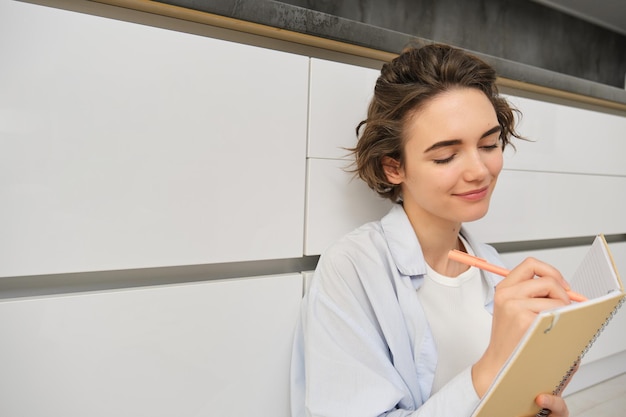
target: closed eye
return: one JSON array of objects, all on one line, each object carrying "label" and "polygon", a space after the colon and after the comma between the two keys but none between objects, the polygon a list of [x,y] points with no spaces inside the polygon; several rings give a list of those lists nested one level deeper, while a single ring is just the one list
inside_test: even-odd
[{"label": "closed eye", "polygon": [[[450,162],[456,157],[457,153],[454,153],[449,156],[444,158],[433,159],[434,164],[445,164]],[[499,140],[495,142],[495,143],[487,145],[483,145],[478,148],[481,149],[487,152],[489,152],[499,148],[500,146]]]},{"label": "closed eye", "polygon": [[489,145],[485,145],[480,147],[481,149],[490,150],[495,149],[501,146],[500,145],[499,143],[494,143],[496,144]]},{"label": "closed eye", "polygon": [[433,162],[436,164],[444,164],[448,163],[452,161],[456,155],[457,154],[452,154],[452,155],[446,158],[438,159],[433,159]]},{"label": "closed eye", "polygon": [[[479,148],[488,152],[500,147],[499,134],[502,126],[496,125],[482,134],[480,138],[480,142],[487,141],[492,136],[497,134],[498,136],[494,142],[488,145],[479,146]],[[442,148],[451,147],[462,145],[463,141],[459,139],[453,139],[451,140],[446,140],[435,143],[425,150],[425,153],[432,152]],[[442,158],[433,159],[434,164],[446,164],[452,161],[456,156],[456,151],[449,156]]]}]

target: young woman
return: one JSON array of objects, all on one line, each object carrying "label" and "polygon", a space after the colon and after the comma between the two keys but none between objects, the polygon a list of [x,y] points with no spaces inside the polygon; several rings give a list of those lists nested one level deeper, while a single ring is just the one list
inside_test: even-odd
[{"label": "young woman", "polygon": [[[410,416],[464,417],[472,412],[538,311],[569,303],[564,279],[556,269],[534,259],[526,259],[504,278],[447,259],[448,250],[459,249],[502,265],[494,248],[474,240],[462,227],[463,222],[477,220],[485,215],[503,163],[503,150],[515,133],[513,111],[497,91],[494,70],[478,58],[443,44],[407,50],[382,68],[366,118],[356,130],[361,135],[354,151],[357,173],[376,193],[397,203],[382,220],[363,225],[324,251],[304,301],[294,347],[292,374],[292,412],[294,417]],[[567,406],[561,397],[543,394],[536,398],[538,406],[552,410],[552,417],[568,417]]]}]

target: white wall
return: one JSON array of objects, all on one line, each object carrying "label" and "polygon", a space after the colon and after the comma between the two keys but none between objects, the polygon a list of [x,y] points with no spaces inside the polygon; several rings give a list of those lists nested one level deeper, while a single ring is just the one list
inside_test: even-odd
[{"label": "white wall", "polygon": [[213,416],[254,415],[261,416],[289,416],[289,362],[292,330],[302,290],[302,280],[299,273],[179,285],[0,301],[0,329],[3,341],[0,345],[0,415],[15,417],[54,416],[130,417]]},{"label": "white wall", "polygon": [[0,212],[0,276],[11,276],[139,268],[296,257],[302,254],[307,109],[308,65],[307,57],[7,0],[0,2],[1,27],[0,106],[1,127],[0,187],[3,191]]},{"label": "white wall", "polygon": [[56,416],[141,416],[288,415],[289,363],[292,337],[303,286],[300,271],[218,280],[208,273],[204,282],[14,298],[2,294],[3,282],[27,279],[49,286],[63,276],[83,277],[88,290],[92,273],[141,269],[169,271],[174,282],[188,265],[222,264],[300,258],[303,252],[308,82],[308,57],[8,0],[0,0],[0,257],[0,415],[13,417]]},{"label": "white wall", "polygon": [[[0,319],[0,415],[22,416],[57,415],[229,415],[233,413],[287,416],[289,349],[305,274],[293,266],[282,272],[287,261],[320,254],[329,243],[358,225],[379,218],[390,206],[344,169],[351,163],[344,148],[354,145],[356,124],[364,118],[377,70],[9,0],[0,0]],[[584,247],[559,247],[559,238],[624,233],[626,169],[619,161],[626,148],[618,133],[626,130],[626,118],[599,112],[510,96],[525,114],[521,130],[537,142],[518,144],[518,153],[509,155],[489,217],[469,226],[484,240],[494,243],[531,243],[554,238],[556,247],[539,251],[505,253],[504,258],[513,264],[530,254],[552,262],[568,275]],[[276,262],[275,273],[220,280],[208,273],[203,282],[30,297],[11,298],[1,293],[3,281],[25,279],[56,282],[54,277],[98,273],[107,278],[107,271],[158,270],[175,275],[194,265],[224,265],[234,271],[248,262]],[[588,357],[579,379],[590,383],[626,371],[626,313],[621,313]],[[626,270],[626,242],[611,243],[619,269]]]}]

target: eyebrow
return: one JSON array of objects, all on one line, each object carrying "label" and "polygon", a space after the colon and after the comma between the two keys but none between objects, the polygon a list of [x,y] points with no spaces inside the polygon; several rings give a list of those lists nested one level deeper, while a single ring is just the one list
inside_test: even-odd
[{"label": "eyebrow", "polygon": [[[458,145],[462,143],[462,140],[458,139],[454,139],[448,140],[438,142],[434,144],[425,150],[425,153],[433,150],[449,146]],[[481,135],[480,140],[502,130],[502,127],[499,125],[497,125],[485,132]]]}]

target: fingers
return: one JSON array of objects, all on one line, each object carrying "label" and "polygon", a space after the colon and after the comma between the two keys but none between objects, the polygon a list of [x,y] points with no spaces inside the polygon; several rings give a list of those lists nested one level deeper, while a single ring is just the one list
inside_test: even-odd
[{"label": "fingers", "polygon": [[561,299],[547,298],[527,298],[529,299],[507,300],[506,305],[502,307],[506,310],[504,311],[510,312],[509,316],[520,315],[520,319],[523,313],[529,314],[530,319],[527,324],[529,324],[535,316],[543,311],[557,308],[567,304]]},{"label": "fingers", "polygon": [[569,417],[569,412],[566,403],[562,397],[548,394],[540,394],[536,399],[536,404],[543,409],[550,410],[549,417]]},{"label": "fingers", "polygon": [[557,269],[550,265],[533,258],[527,258],[509,273],[509,274],[497,287],[498,290],[502,290],[515,287],[515,293],[509,296],[513,298],[551,298],[560,300],[567,304],[570,304],[570,298],[566,291],[569,289],[569,285]]},{"label": "fingers", "polygon": [[504,280],[496,286],[496,303],[498,299],[513,300],[529,300],[528,308],[537,313],[545,309],[557,307],[571,302],[567,293],[558,280],[551,277],[541,277],[534,279],[527,279],[517,283],[510,281]]},{"label": "fingers", "polygon": [[527,258],[515,268],[511,272],[508,276],[512,278],[512,282],[520,282],[531,277],[550,277],[556,280],[564,289],[569,290],[570,286],[557,269],[548,264],[531,257]]}]

